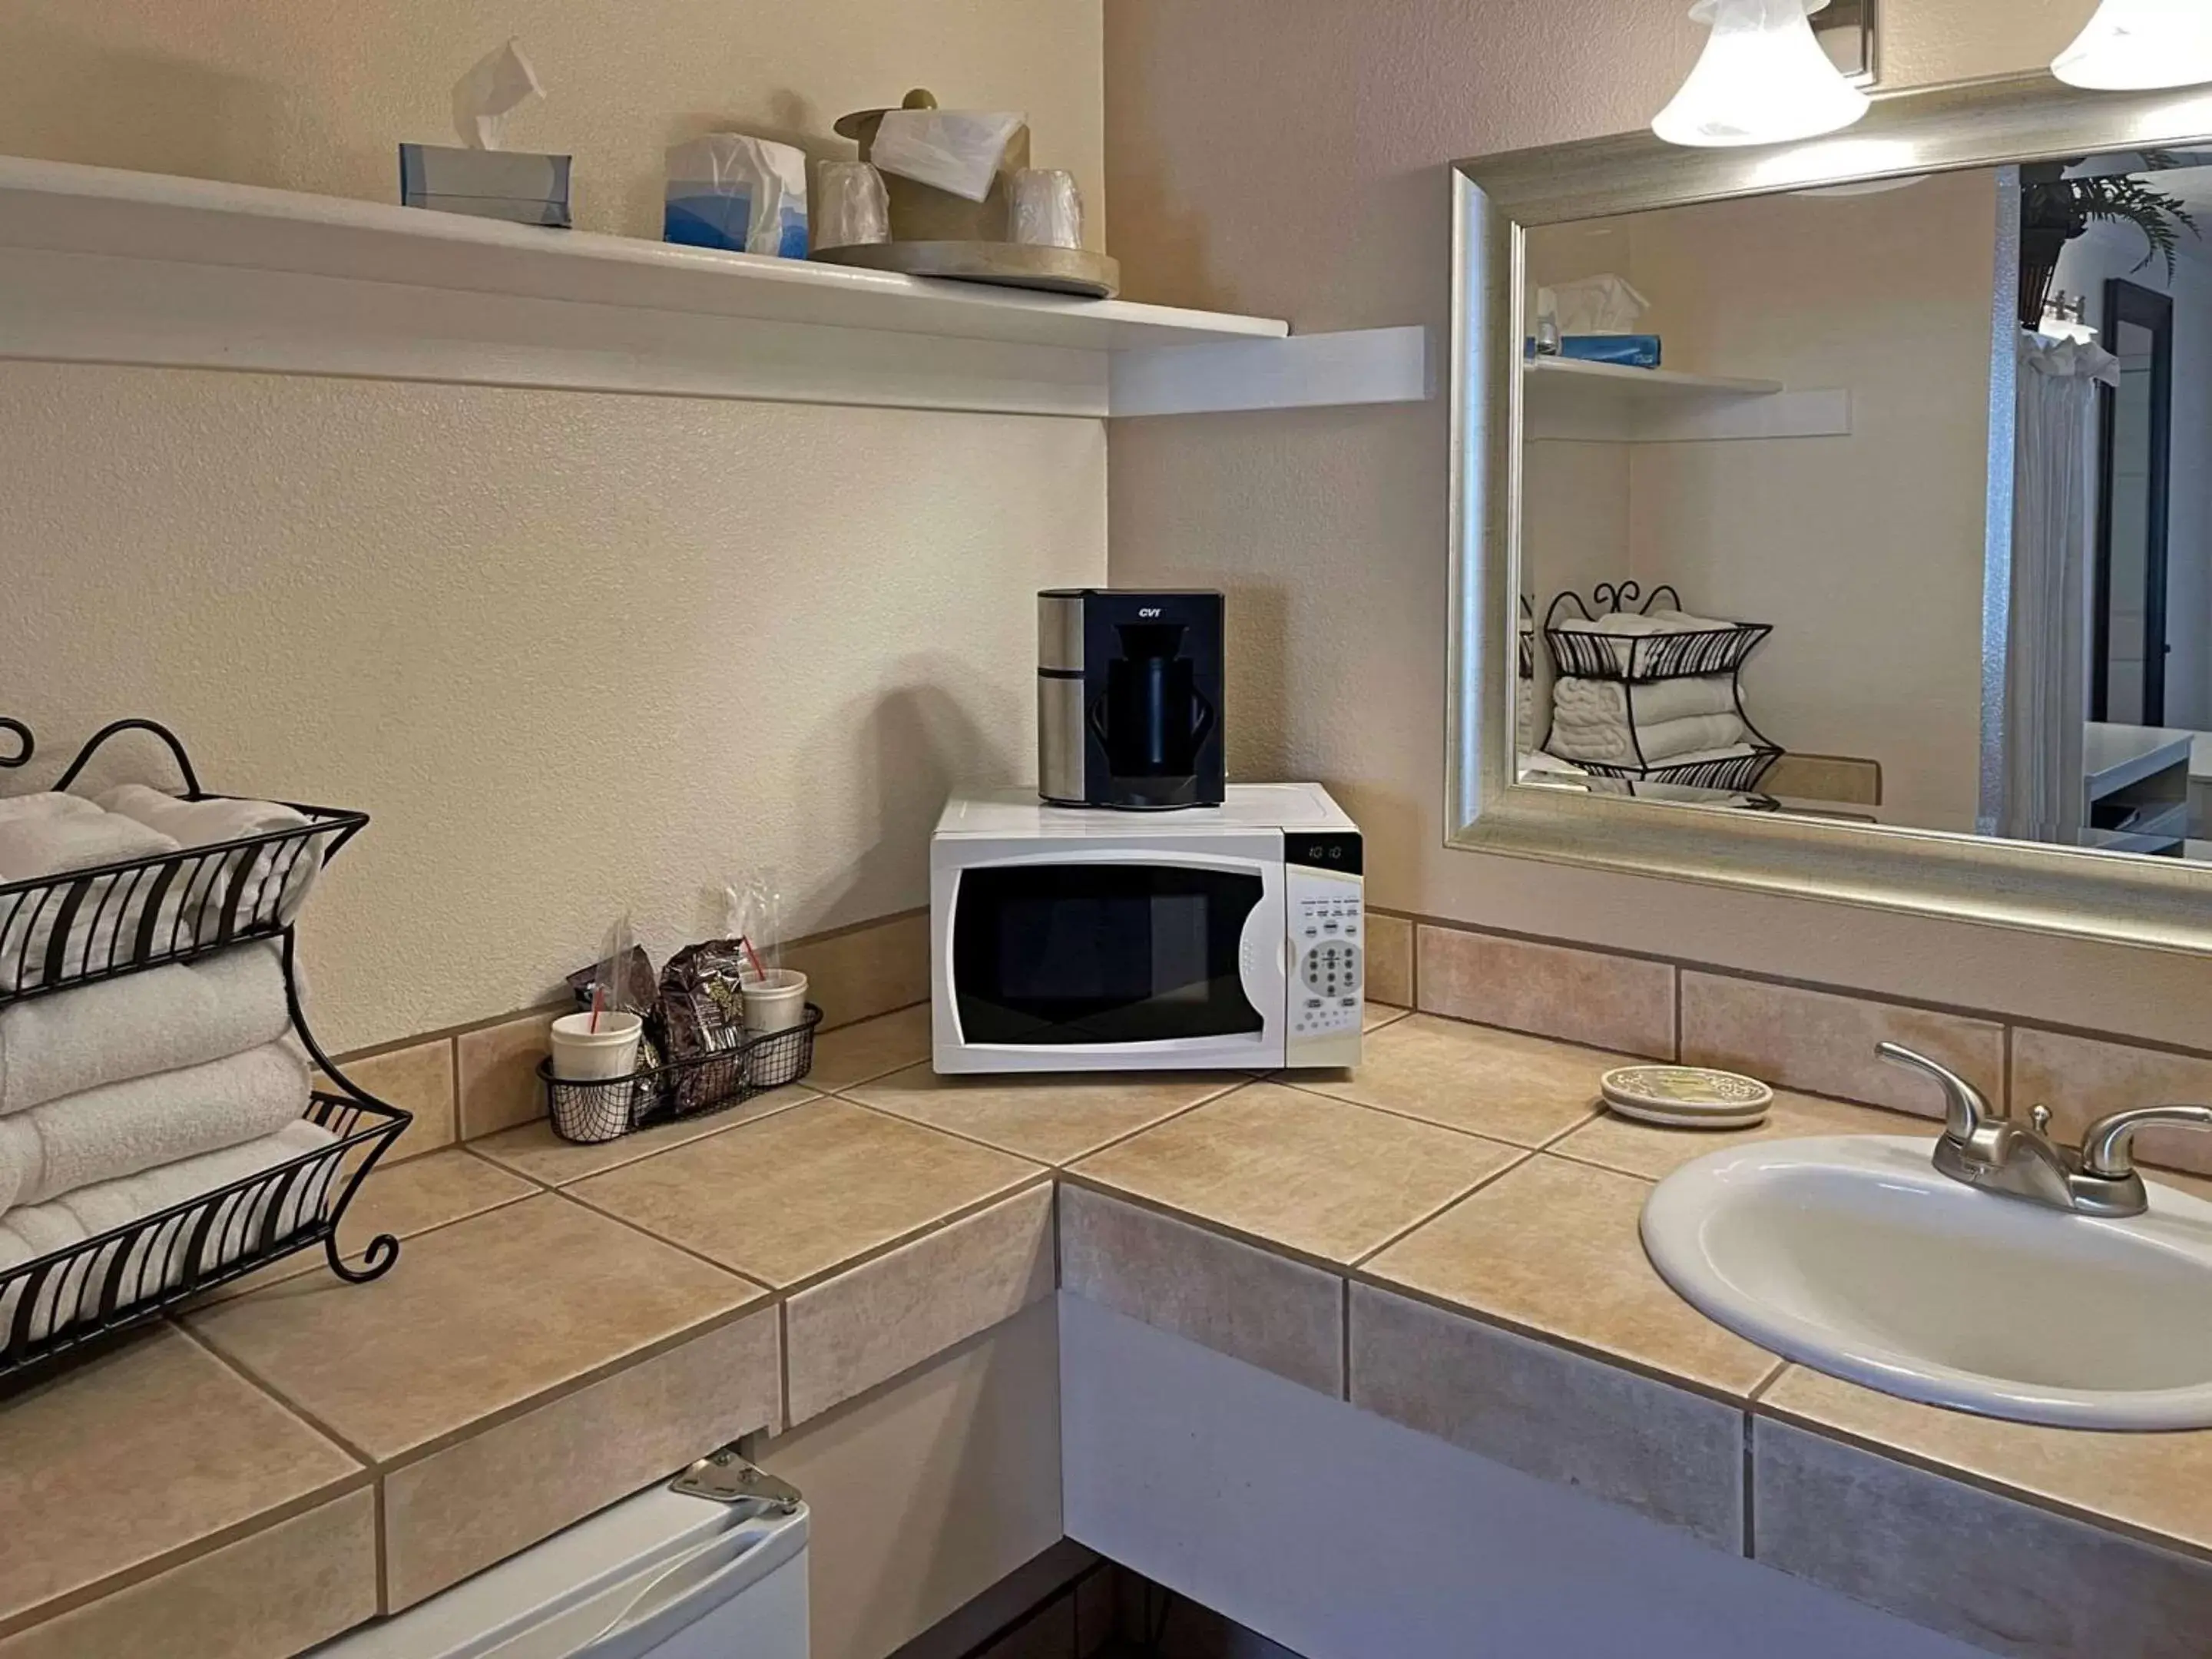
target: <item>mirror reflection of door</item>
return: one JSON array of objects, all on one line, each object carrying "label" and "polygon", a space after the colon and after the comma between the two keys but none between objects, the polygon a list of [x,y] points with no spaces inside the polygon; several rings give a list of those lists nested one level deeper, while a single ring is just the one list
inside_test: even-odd
[{"label": "mirror reflection of door", "polygon": [[2167,543],[2173,325],[2172,298],[2125,280],[2113,279],[2106,284],[2105,345],[2121,363],[2121,385],[2102,392],[2100,495],[2090,712],[2093,720],[2159,727],[2166,720]]}]

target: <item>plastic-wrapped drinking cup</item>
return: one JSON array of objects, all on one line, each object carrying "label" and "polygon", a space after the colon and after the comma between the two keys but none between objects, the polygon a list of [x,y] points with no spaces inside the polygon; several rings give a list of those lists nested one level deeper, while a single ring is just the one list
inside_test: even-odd
[{"label": "plastic-wrapped drinking cup", "polygon": [[1021,169],[1013,174],[1010,188],[1012,240],[1021,245],[1073,249],[1083,247],[1083,208],[1074,174],[1061,169]]},{"label": "plastic-wrapped drinking cup", "polygon": [[876,167],[866,162],[834,161],[819,164],[814,209],[813,246],[821,248],[880,244],[890,240],[888,191],[883,176]]}]

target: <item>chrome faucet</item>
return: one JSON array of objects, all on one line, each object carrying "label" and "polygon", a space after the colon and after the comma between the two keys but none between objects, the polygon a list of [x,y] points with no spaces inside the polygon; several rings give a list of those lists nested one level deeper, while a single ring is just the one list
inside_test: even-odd
[{"label": "chrome faucet", "polygon": [[1876,1045],[1881,1058],[1923,1071],[1941,1085],[1946,1103],[1944,1129],[1933,1154],[1934,1167],[1952,1179],[1991,1192],[2089,1216],[2118,1218],[2142,1214],[2148,1207],[2146,1188],[2132,1162],[2132,1138],[2143,1127],[2173,1125],[2212,1128],[2212,1107],[2185,1104],[2160,1105],[2112,1113],[2091,1123],[2078,1150],[2063,1146],[2048,1137],[2049,1109],[2039,1105],[2032,1111],[2030,1127],[1996,1113],[1979,1090],[1941,1064],[1892,1042]]}]

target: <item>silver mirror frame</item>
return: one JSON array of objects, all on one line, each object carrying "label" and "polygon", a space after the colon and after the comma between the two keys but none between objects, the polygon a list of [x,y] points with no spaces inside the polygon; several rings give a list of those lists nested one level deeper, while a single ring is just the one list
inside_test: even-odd
[{"label": "silver mirror frame", "polygon": [[1870,179],[2143,148],[2190,148],[2212,140],[2212,88],[2143,94],[2085,93],[2039,73],[1919,89],[1878,98],[1865,120],[1844,133],[1796,144],[1737,151],[1682,149],[1641,132],[1460,162],[1454,166],[1450,627],[1446,844],[1452,848],[2182,951],[2212,952],[2212,866],[1936,832],[1626,799],[1516,782],[1510,702],[1519,586],[1522,303],[1527,229],[1534,227]]}]

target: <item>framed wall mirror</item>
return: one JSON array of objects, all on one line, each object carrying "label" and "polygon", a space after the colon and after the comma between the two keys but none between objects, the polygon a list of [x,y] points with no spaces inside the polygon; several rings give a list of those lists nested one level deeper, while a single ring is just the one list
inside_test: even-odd
[{"label": "framed wall mirror", "polygon": [[1455,168],[1452,778],[1455,846],[2193,951],[2212,950],[2212,94],[2084,93],[2039,75],[1891,95],[1844,135],[1741,151],[1679,149],[1644,134],[1468,161]]}]

